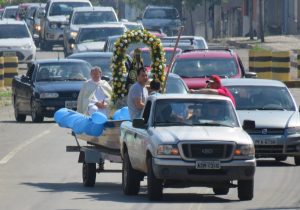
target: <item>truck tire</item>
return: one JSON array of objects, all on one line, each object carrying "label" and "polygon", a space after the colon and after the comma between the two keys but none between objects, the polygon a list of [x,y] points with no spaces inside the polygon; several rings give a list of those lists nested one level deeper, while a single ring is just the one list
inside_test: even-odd
[{"label": "truck tire", "polygon": [[36,105],[34,101],[32,101],[31,104],[31,112],[32,122],[38,123],[39,122],[43,122],[44,116],[43,116],[39,113],[38,112]]},{"label": "truck tire", "polygon": [[299,166],[300,164],[300,156],[294,156],[294,161],[296,166]]},{"label": "truck tire", "polygon": [[125,195],[137,195],[140,189],[140,179],[139,172],[132,168],[129,157],[128,152],[125,152],[124,154],[124,158],[122,166],[122,188]]},{"label": "truck tire", "polygon": [[94,187],[96,179],[96,163],[85,163],[84,161],[82,169],[82,173],[83,185],[86,187]]},{"label": "truck tire", "polygon": [[214,187],[213,190],[214,194],[215,192],[215,195],[227,195],[229,191],[229,187],[225,187],[227,186],[223,187]]},{"label": "truck tire", "polygon": [[277,162],[286,161],[287,160],[287,156],[277,156],[279,157],[275,157],[275,159]]},{"label": "truck tire", "polygon": [[250,200],[252,200],[253,196],[254,188],[254,180],[252,179],[250,180],[239,180],[238,183],[238,196],[241,201]]},{"label": "truck tire", "polygon": [[149,200],[153,201],[157,201],[162,199],[163,193],[163,187],[162,180],[156,178],[154,173],[153,171],[152,162],[152,158],[150,155],[147,160],[147,182],[148,194]]},{"label": "truck tire", "polygon": [[26,115],[22,114],[19,114],[19,111],[15,103],[15,98],[14,100],[14,110],[15,120],[18,122],[25,122],[26,118]]}]

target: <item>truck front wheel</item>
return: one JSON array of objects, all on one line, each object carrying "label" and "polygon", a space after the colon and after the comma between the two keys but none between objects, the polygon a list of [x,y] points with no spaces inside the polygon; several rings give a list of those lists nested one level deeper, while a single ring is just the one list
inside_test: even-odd
[{"label": "truck front wheel", "polygon": [[294,161],[296,166],[299,166],[300,164],[300,156],[294,156]]},{"label": "truck front wheel", "polygon": [[243,201],[244,200],[252,200],[253,196],[254,186],[254,180],[252,179],[250,180],[239,180],[238,183],[238,195],[239,199]]},{"label": "truck front wheel", "polygon": [[124,158],[122,166],[122,185],[123,191],[125,195],[137,195],[140,189],[140,179],[139,172],[132,168],[129,157],[128,152],[125,152],[124,154]]},{"label": "truck front wheel", "polygon": [[156,178],[154,173],[153,171],[152,162],[152,158],[150,155],[147,160],[147,177],[148,182],[147,184],[148,190],[148,194],[149,200],[154,201],[161,200],[163,195],[163,187],[162,180]]},{"label": "truck front wheel", "polygon": [[96,177],[96,163],[85,163],[84,161],[82,169],[82,173],[83,185],[86,187],[93,187],[95,185]]}]

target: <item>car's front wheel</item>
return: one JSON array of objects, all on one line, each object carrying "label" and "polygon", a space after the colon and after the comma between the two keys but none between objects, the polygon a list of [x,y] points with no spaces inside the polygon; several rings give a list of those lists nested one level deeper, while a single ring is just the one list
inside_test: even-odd
[{"label": "car's front wheel", "polygon": [[44,118],[45,117],[41,115],[38,111],[38,109],[36,104],[33,100],[31,103],[31,113],[32,121],[36,123],[37,122],[43,122]]},{"label": "car's front wheel", "polygon": [[124,158],[122,166],[122,185],[123,191],[125,195],[137,195],[140,189],[140,179],[139,172],[132,168],[132,167],[128,153],[129,152],[125,152],[124,154]]},{"label": "car's front wheel", "polygon": [[161,200],[163,195],[163,185],[162,180],[156,178],[154,173],[153,171],[152,158],[150,155],[147,160],[147,176],[148,184],[147,182],[148,194],[149,200],[154,201]]},{"label": "car's front wheel", "polygon": [[238,195],[239,199],[243,201],[244,200],[252,200],[253,196],[254,188],[254,180],[252,179],[250,180],[239,180],[238,183]]}]

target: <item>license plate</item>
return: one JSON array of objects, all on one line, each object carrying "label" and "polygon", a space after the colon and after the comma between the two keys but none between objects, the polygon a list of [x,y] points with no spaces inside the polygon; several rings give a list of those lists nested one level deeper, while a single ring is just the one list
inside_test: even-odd
[{"label": "license plate", "polygon": [[16,56],[16,52],[12,51],[4,51],[3,54],[4,57],[12,57]]},{"label": "license plate", "polygon": [[77,106],[77,101],[65,101],[65,107],[68,108],[76,108]]},{"label": "license plate", "polygon": [[274,139],[259,139],[254,141],[255,145],[276,145],[277,143],[278,142]]},{"label": "license plate", "polygon": [[219,169],[221,168],[220,163],[220,161],[196,161],[196,169]]}]

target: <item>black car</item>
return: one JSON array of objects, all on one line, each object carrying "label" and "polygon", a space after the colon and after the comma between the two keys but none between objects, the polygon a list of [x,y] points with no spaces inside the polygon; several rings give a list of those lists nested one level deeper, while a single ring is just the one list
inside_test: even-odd
[{"label": "black car", "polygon": [[31,63],[26,75],[18,76],[14,77],[12,84],[12,93],[15,117],[16,121],[21,122],[25,121],[27,115],[31,115],[33,122],[42,122],[45,117],[53,117],[55,112],[59,109],[64,107],[76,110],[77,102],[77,98],[81,87],[84,81],[90,78],[90,73],[91,65],[82,60],[70,59],[60,59],[58,60],[38,60]]}]

